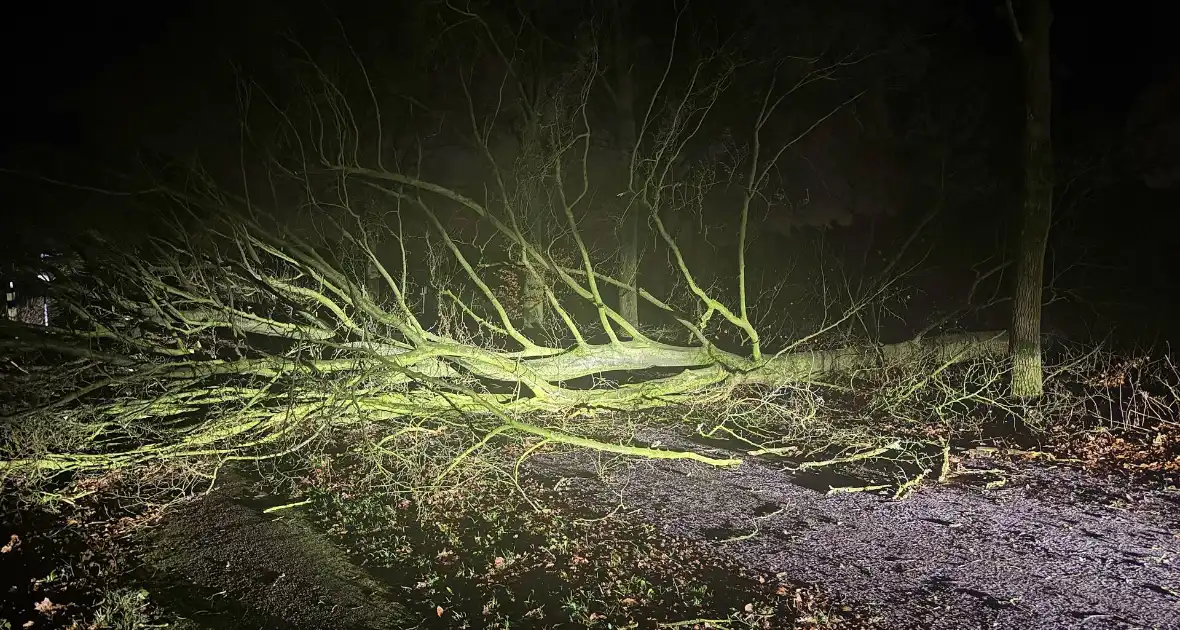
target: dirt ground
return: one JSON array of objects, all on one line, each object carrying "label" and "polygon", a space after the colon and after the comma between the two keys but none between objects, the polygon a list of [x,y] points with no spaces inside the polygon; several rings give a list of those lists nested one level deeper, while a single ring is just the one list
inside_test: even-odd
[{"label": "dirt ground", "polygon": [[[1180,493],[1174,488],[1153,488],[1060,465],[969,456],[962,461],[963,469],[989,469],[1004,484],[956,483],[924,486],[904,501],[893,500],[893,491],[828,494],[809,487],[784,464],[749,459],[736,469],[718,469],[683,461],[630,460],[608,477],[596,474],[594,457],[586,453],[542,455],[531,461],[533,469],[567,492],[598,495],[638,511],[662,532],[707,542],[725,557],[751,569],[817,585],[841,602],[871,609],[892,628],[970,629],[981,628],[1061,629],[1066,628],[1180,628]],[[655,433],[638,437],[675,448],[702,448],[674,435]],[[967,474],[958,478],[969,481],[983,476]]]},{"label": "dirt ground", "polygon": [[[482,509],[436,507],[429,522],[419,520],[409,502],[368,491],[342,461],[323,465],[291,494],[271,493],[227,472],[212,494],[177,507],[140,533],[129,557],[101,551],[54,518],[6,523],[12,540],[0,556],[10,595],[3,611],[17,627],[93,629],[67,620],[85,619],[86,589],[143,588],[155,621],[179,628],[427,628],[480,627],[936,629],[1180,628],[1180,494],[1174,484],[1136,482],[1063,464],[978,452],[957,457],[950,482],[926,482],[905,500],[894,500],[895,485],[875,491],[829,493],[830,487],[865,483],[847,474],[799,472],[786,461],[748,458],[737,468],[714,468],[694,462],[616,457],[586,450],[537,454],[522,468],[522,487],[538,505],[530,507],[508,490],[486,498]],[[728,457],[736,454],[655,428],[639,433],[638,441]],[[293,502],[301,505],[267,514],[264,509]]]},{"label": "dirt ground", "polygon": [[166,603],[170,612],[186,619],[192,628],[331,628],[348,629],[405,627],[408,616],[393,593],[351,562],[348,553],[335,545],[296,509],[274,516],[263,514],[261,505],[252,505],[247,483],[228,474],[221,485],[209,495],[174,510],[158,526],[146,531],[135,553],[143,561],[135,578],[152,592],[155,599]]}]

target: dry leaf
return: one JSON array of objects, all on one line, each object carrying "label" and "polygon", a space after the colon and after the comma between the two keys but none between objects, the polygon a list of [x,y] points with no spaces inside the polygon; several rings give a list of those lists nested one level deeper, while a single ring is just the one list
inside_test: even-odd
[{"label": "dry leaf", "polygon": [[752,603],[748,603],[744,606],[743,610],[747,613],[753,613],[754,609]]},{"label": "dry leaf", "polygon": [[21,541],[18,535],[12,534],[9,542],[2,547],[0,547],[0,553],[8,553],[19,547]]},{"label": "dry leaf", "polygon": [[436,613],[438,617],[442,616],[444,612],[444,608],[440,606],[436,606]]},{"label": "dry leaf", "polygon": [[47,616],[51,616],[64,607],[64,606],[53,603],[47,596],[41,601],[34,604],[34,609],[40,613]]},{"label": "dry leaf", "polygon": [[638,602],[634,598],[629,597],[622,599],[620,603],[624,606],[628,606],[628,607],[636,605]]}]

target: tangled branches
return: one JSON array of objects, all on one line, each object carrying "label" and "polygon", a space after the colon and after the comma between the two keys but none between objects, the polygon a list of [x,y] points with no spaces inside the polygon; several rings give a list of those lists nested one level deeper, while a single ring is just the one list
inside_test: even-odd
[{"label": "tangled branches", "polygon": [[[716,178],[677,179],[679,162],[740,65],[720,54],[703,56],[674,91],[667,70],[652,93],[630,154],[606,153],[611,168],[598,168],[592,94],[602,79],[596,49],[589,48],[556,80],[527,91],[524,150],[506,160],[494,143],[503,99],[486,106],[466,79],[461,81],[471,146],[489,171],[482,200],[430,175],[417,129],[383,129],[382,108],[365,72],[365,92],[372,99],[377,150],[367,150],[358,105],[313,62],[298,105],[282,106],[254,83],[243,81],[242,91],[262,94],[271,133],[262,133],[257,112],[243,111],[244,137],[283,138],[271,146],[254,147],[265,186],[245,175],[236,193],[196,165],[136,197],[176,216],[170,232],[152,234],[136,247],[101,239],[76,252],[79,268],[55,276],[50,299],[65,315],[47,327],[6,323],[0,346],[7,358],[1,471],[31,480],[126,469],[163,461],[262,461],[297,453],[326,436],[357,428],[372,451],[395,458],[406,455],[390,447],[410,435],[461,434],[468,446],[440,472],[445,475],[477,448],[505,432],[614,453],[732,465],[738,461],[592,438],[580,418],[726,400],[740,386],[773,390],[835,372],[848,372],[926,357],[947,364],[1006,353],[1004,334],[978,333],[822,350],[809,349],[814,340],[846,324],[897,280],[888,278],[826,316],[821,326],[777,348],[767,348],[749,297],[746,255],[751,209],[764,196],[775,162],[799,137],[769,149],[763,127],[787,97],[841,65],[810,68],[785,90],[774,74],[731,180],[742,182],[731,291],[701,281],[698,263],[682,250],[668,222],[672,214],[699,207]],[[660,295],[605,271],[604,255],[587,236],[595,223],[618,218],[592,207],[600,190],[652,225],[682,295]],[[671,343],[623,316],[607,288],[637,295],[643,306],[675,326],[688,343]],[[392,161],[384,157],[382,134],[396,135],[419,154],[415,164],[404,150]],[[520,79],[513,56],[494,46],[505,66],[499,92]],[[523,290],[503,278],[523,278]],[[529,304],[511,303],[523,293]]]}]

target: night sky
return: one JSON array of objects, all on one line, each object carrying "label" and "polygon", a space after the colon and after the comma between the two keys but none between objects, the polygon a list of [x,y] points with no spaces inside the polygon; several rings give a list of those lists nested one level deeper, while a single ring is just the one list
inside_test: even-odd
[{"label": "night sky", "polygon": [[[173,58],[181,65],[165,81],[172,82],[194,61],[219,48],[238,28],[229,21],[255,3],[234,3],[231,8],[219,3],[168,2],[145,5],[113,4],[79,5],[66,12],[51,4],[31,4],[23,9],[21,19],[7,19],[1,27],[8,96],[4,100],[4,145],[41,141],[69,148],[79,142],[87,109],[111,93],[95,82],[143,64],[166,67]],[[1166,2],[1134,0],[1117,4],[1056,2],[1053,40],[1058,114],[1066,119],[1085,115],[1117,126],[1125,117],[1137,95],[1155,79],[1159,79],[1180,56]],[[979,30],[980,56],[1011,54],[1010,32],[999,2],[948,2]],[[134,97],[150,102],[154,95],[153,85],[144,83]],[[339,11],[365,3],[325,2]]]},{"label": "night sky", "polygon": [[[21,19],[4,19],[0,41],[7,64],[3,104],[2,166],[13,170],[61,173],[89,160],[115,165],[120,151],[140,145],[145,136],[176,130],[183,139],[190,111],[193,119],[223,116],[212,96],[230,85],[229,63],[250,55],[250,33],[268,21],[268,11],[256,4],[167,2],[144,4],[107,3],[65,8],[45,3],[24,6]],[[1118,3],[1057,2],[1053,39],[1055,99],[1054,139],[1060,163],[1102,164],[1105,176],[1088,182],[1086,198],[1060,213],[1052,242],[1064,246],[1083,242],[1087,260],[1109,276],[1102,284],[1143,298],[1137,305],[1151,328],[1179,318],[1169,305],[1177,287],[1174,236],[1177,188],[1152,189],[1143,184],[1137,148],[1127,135],[1128,122],[1146,93],[1179,76],[1180,58],[1164,2],[1134,0]],[[897,22],[928,30],[924,40],[938,56],[938,66],[950,75],[956,67],[984,68],[1000,82],[995,87],[975,86],[982,91],[1018,97],[1018,58],[1000,1],[914,2],[938,9],[896,15]],[[1013,150],[1011,162],[1019,161],[1021,103],[1016,100],[1011,111],[987,120],[988,134]],[[9,228],[28,223],[29,189],[6,178],[0,185],[5,222]],[[366,4],[306,2],[308,14],[364,15]],[[77,219],[67,208],[60,215],[37,213],[61,225]],[[996,175],[997,186],[1013,188],[1012,176]],[[1007,220],[1010,212],[994,209],[996,225]],[[930,85],[912,101],[932,100]],[[1003,161],[1006,149],[991,149],[991,159]],[[1110,301],[1127,301],[1127,295],[1110,293]],[[709,1],[695,4],[698,11],[709,12]],[[839,230],[854,231],[862,226],[855,221]],[[1180,160],[1156,151],[1154,159]]]}]

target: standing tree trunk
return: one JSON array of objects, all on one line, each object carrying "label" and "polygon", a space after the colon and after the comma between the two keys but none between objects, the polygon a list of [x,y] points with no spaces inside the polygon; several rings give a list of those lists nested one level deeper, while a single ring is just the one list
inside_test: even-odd
[{"label": "standing tree trunk", "polygon": [[[627,27],[630,17],[630,0],[617,0],[615,7],[615,30],[612,48],[616,73],[616,114],[618,118],[617,141],[624,158],[629,160],[632,152],[636,150],[637,135],[634,110],[634,88],[630,55],[631,41]],[[639,325],[637,285],[640,260],[641,207],[631,203],[622,218],[620,252],[620,281],[626,288],[619,288],[619,314],[635,327]]]},{"label": "standing tree trunk", "polygon": [[522,322],[525,328],[530,331],[543,330],[547,324],[546,285],[542,278],[530,273],[524,273],[524,284],[521,297]]},{"label": "standing tree trunk", "polygon": [[[547,326],[546,279],[539,269],[537,273],[523,273],[523,286],[521,298],[522,322],[526,329],[534,331],[542,330]],[[526,185],[521,187],[526,195],[523,200],[522,212],[526,227],[531,232],[527,235],[535,242],[545,242],[548,219],[547,201],[542,191],[537,188],[535,181],[531,181]],[[527,155],[539,151],[541,140],[540,101],[545,90],[539,83],[532,86],[531,93],[531,102],[527,103],[525,109],[525,122],[519,140],[522,151]],[[523,173],[526,177],[531,174]]]},{"label": "standing tree trunk", "polygon": [[1013,364],[1011,386],[1013,395],[1022,398],[1035,398],[1043,394],[1043,379],[1040,334],[1044,260],[1051,221],[1053,188],[1053,161],[1050,130],[1051,97],[1050,29],[1052,14],[1049,0],[1028,0],[1023,31],[1009,0],[1008,8],[1017,41],[1020,47],[1023,69],[1023,85],[1026,113],[1024,190],[1016,265],[1016,280],[1010,341]]}]

